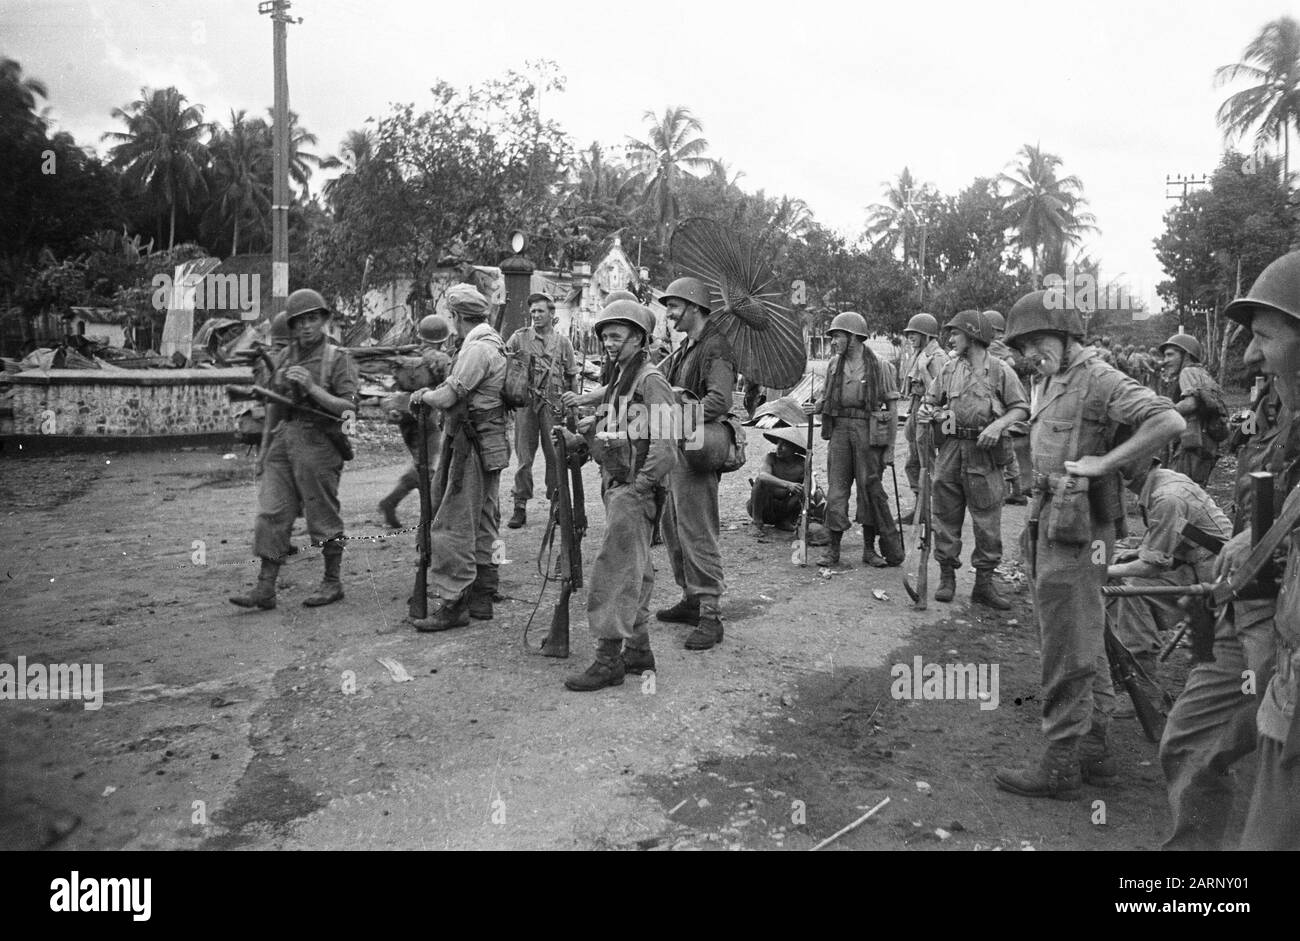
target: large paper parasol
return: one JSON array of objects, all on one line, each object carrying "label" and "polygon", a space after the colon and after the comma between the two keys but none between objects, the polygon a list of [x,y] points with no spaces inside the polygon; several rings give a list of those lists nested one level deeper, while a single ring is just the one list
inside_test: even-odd
[{"label": "large paper parasol", "polygon": [[691,217],[678,224],[670,242],[670,255],[680,273],[699,278],[710,287],[714,311],[711,316],[732,345],[739,371],[748,379],[773,388],[787,388],[796,384],[805,373],[806,355],[802,328],[790,310],[775,302],[780,295],[769,265],[743,244],[731,230],[709,218]]}]

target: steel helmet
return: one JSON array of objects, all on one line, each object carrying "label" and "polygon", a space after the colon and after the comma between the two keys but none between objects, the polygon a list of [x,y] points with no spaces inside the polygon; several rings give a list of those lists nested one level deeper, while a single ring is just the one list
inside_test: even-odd
[{"label": "steel helmet", "polygon": [[827,332],[829,333],[838,330],[866,339],[869,333],[865,319],[858,313],[851,311],[847,311],[839,314],[833,319]]},{"label": "steel helmet", "polygon": [[1166,348],[1171,347],[1181,350],[1196,362],[1203,362],[1203,352],[1201,344],[1192,336],[1188,334],[1176,334],[1159,346],[1162,353]]},{"label": "steel helmet", "polygon": [[596,319],[593,326],[595,334],[599,337],[604,327],[614,323],[626,323],[643,332],[648,340],[654,329],[655,319],[650,310],[636,301],[619,300],[607,305]]},{"label": "steel helmet", "polygon": [[973,341],[978,342],[987,347],[993,341],[992,328],[987,320],[978,310],[968,309],[958,312],[945,326],[945,330],[956,330],[964,334]]},{"label": "steel helmet", "polygon": [[1004,318],[998,311],[990,309],[983,312],[983,316],[987,319],[995,331],[1005,331],[1006,327],[1006,323]]},{"label": "steel helmet", "polygon": [[1232,319],[1249,327],[1257,308],[1273,309],[1293,318],[1300,319],[1300,250],[1281,256],[1270,263],[1258,277],[1245,297],[1236,299],[1227,305],[1224,313]]},{"label": "steel helmet", "polygon": [[272,340],[280,340],[287,341],[290,339],[290,335],[286,313],[283,310],[275,315],[272,319],[270,327],[270,335]]},{"label": "steel helmet", "polygon": [[439,315],[427,315],[419,321],[418,332],[422,340],[432,343],[444,342],[451,334],[452,328],[447,319]]},{"label": "steel helmet", "polygon": [[625,290],[616,290],[606,296],[602,309],[617,301],[631,301],[639,303],[638,298],[632,292]]},{"label": "steel helmet", "polygon": [[702,308],[707,312],[711,312],[710,291],[706,284],[699,279],[691,277],[683,277],[677,279],[670,284],[660,300],[665,303],[670,298],[679,298]]},{"label": "steel helmet", "polygon": [[1056,332],[1082,339],[1085,331],[1078,311],[1072,308],[1063,308],[1055,301],[1048,303],[1048,296],[1057,297],[1052,291],[1040,290],[1024,295],[1012,307],[1007,316],[1007,329],[1003,341],[1020,350],[1024,337],[1032,333],[1041,332]]},{"label": "steel helmet", "polygon": [[937,319],[931,314],[922,312],[914,315],[910,320],[902,333],[916,333],[933,338],[937,338],[939,334],[939,327]]},{"label": "steel helmet", "polygon": [[327,317],[331,315],[331,311],[320,293],[314,290],[304,288],[295,291],[289,295],[286,304],[286,321],[291,324],[294,318],[304,314],[319,311],[324,313]]}]

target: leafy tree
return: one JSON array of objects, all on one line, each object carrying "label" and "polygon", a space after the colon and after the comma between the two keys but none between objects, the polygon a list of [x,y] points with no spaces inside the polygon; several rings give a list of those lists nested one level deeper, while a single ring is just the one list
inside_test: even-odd
[{"label": "leafy tree", "polygon": [[661,118],[652,111],[643,113],[648,133],[645,141],[628,137],[628,154],[641,175],[644,187],[642,199],[655,207],[660,247],[666,250],[668,226],[679,217],[679,195],[682,177],[689,172],[702,173],[711,171],[715,162],[704,155],[710,145],[701,135],[704,128],[688,107],[680,106],[666,108]]},{"label": "leafy tree", "polygon": [[1283,179],[1289,178],[1289,137],[1292,126],[1300,128],[1300,22],[1288,15],[1267,23],[1244,51],[1242,62],[1220,67],[1215,74],[1215,84],[1220,87],[1244,78],[1257,83],[1228,97],[1220,107],[1216,117],[1228,140],[1241,137],[1256,127],[1255,139],[1257,147],[1270,138],[1281,143],[1283,154]]},{"label": "leafy tree", "polygon": [[270,219],[273,171],[269,127],[260,119],[249,119],[244,111],[232,111],[230,128],[214,125],[213,139],[209,147],[212,161],[210,190],[214,195],[205,214],[205,219],[219,230],[231,229],[230,255],[239,254],[241,226],[255,238],[265,234]]}]

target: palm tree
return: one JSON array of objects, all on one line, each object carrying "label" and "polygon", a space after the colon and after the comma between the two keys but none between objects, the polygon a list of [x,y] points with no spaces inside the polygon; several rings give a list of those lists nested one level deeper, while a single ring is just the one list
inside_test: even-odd
[{"label": "palm tree", "polygon": [[910,172],[909,167],[904,167],[896,179],[882,183],[885,201],[867,206],[868,218],[866,234],[873,247],[882,247],[893,253],[901,242],[904,261],[910,256],[917,254],[917,247],[914,243],[916,230],[925,225],[929,202],[933,201],[935,194],[932,185],[919,183]]},{"label": "palm tree", "polygon": [[193,196],[206,191],[202,170],[209,158],[203,139],[211,127],[202,121],[202,106],[186,104],[187,100],[174,86],[160,90],[141,89],[141,97],[124,108],[114,108],[112,116],[126,122],[127,132],[106,132],[102,139],[120,142],[111,150],[111,165],[125,169],[126,178],[154,196],[170,212],[169,248],[174,246],[177,205],[189,210]]},{"label": "palm tree", "polygon": [[1004,198],[1004,207],[1012,218],[1020,248],[1030,251],[1032,276],[1036,285],[1043,272],[1042,262],[1046,256],[1063,257],[1065,247],[1078,244],[1085,232],[1095,230],[1095,217],[1084,209],[1086,201],[1082,195],[1083,185],[1077,176],[1057,177],[1057,169],[1064,163],[1059,156],[1043,151],[1040,146],[1025,144],[1017,154],[1019,161],[1010,172],[999,174],[999,182],[1009,188]]},{"label": "palm tree", "polygon": [[[34,78],[23,78],[21,63],[0,55],[0,118],[9,134],[31,130],[45,130],[45,120],[36,113],[37,98],[48,98],[48,90],[44,83]],[[11,121],[18,122],[13,128],[8,127]]]},{"label": "palm tree", "polygon": [[260,119],[248,119],[244,110],[231,113],[231,125],[228,130],[217,125],[210,147],[213,177],[218,195],[211,203],[208,211],[211,218],[222,224],[233,224],[231,255],[238,254],[240,227],[243,222],[255,228],[264,223],[270,212],[273,170],[269,127]]},{"label": "palm tree", "polygon": [[1257,124],[1256,146],[1270,138],[1280,141],[1283,147],[1284,181],[1289,173],[1289,137],[1292,124],[1300,128],[1300,22],[1289,16],[1268,22],[1259,34],[1244,50],[1242,62],[1218,68],[1215,73],[1215,86],[1223,86],[1244,77],[1259,83],[1231,95],[1222,103],[1216,117],[1227,138],[1242,136]]},{"label": "palm tree", "polygon": [[319,162],[320,169],[333,169],[342,168],[343,172],[337,177],[326,182],[323,187],[322,194],[326,203],[337,216],[342,206],[346,201],[346,194],[357,174],[374,156],[376,142],[374,133],[369,130],[355,129],[349,131],[339,147],[339,156],[328,156]]},{"label": "palm tree", "polygon": [[679,207],[678,196],[680,176],[686,171],[707,172],[713,168],[714,160],[703,156],[709,145],[706,139],[697,135],[704,131],[700,122],[684,105],[665,109],[662,118],[647,110],[643,115],[649,133],[646,141],[628,137],[628,154],[641,175],[644,186],[642,194],[643,202],[655,204],[660,247],[665,250],[668,224],[677,219]]}]

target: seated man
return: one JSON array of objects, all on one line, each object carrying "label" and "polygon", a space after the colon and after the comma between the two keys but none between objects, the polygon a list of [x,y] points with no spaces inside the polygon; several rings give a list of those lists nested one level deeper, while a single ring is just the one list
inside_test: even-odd
[{"label": "seated man", "polygon": [[[746,509],[760,533],[765,525],[771,525],[782,531],[792,532],[797,529],[803,506],[803,487],[806,451],[807,429],[797,427],[778,427],[763,432],[764,437],[776,445],[776,450],[764,457],[764,470],[751,479],[751,494]],[[825,503],[824,493],[816,484],[814,474],[813,491],[809,507],[810,520],[819,526],[824,523]]]}]

